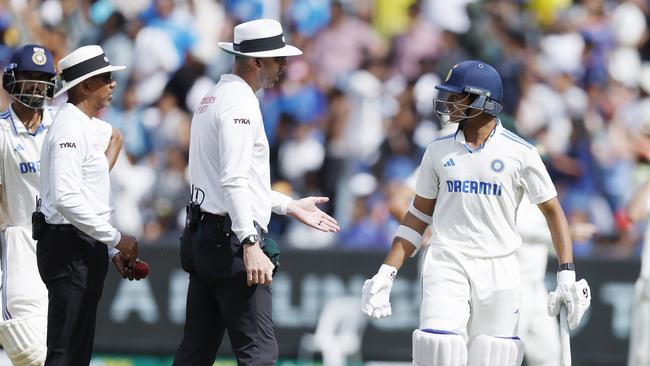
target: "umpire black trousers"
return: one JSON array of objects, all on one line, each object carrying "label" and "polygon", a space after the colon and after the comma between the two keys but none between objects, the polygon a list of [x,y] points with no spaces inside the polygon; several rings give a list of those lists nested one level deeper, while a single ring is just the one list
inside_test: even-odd
[{"label": "umpire black trousers", "polygon": [[187,228],[184,232],[181,242],[181,259],[183,267],[190,275],[186,307],[186,318],[183,338],[175,356],[173,366],[209,366],[213,364],[224,335],[227,330],[239,366],[262,366],[275,365],[278,352],[272,321],[272,298],[271,287],[259,285],[247,286],[242,257],[242,248],[236,236],[231,232],[229,223],[226,218],[208,214],[203,217],[196,232],[191,234]]},{"label": "umpire black trousers", "polygon": [[47,356],[44,366],[86,366],[90,364],[94,340],[97,308],[108,267],[108,256],[106,244],[89,240],[73,230],[65,230],[49,229],[37,243],[37,260],[40,275],[48,290],[49,306],[48,305]]}]

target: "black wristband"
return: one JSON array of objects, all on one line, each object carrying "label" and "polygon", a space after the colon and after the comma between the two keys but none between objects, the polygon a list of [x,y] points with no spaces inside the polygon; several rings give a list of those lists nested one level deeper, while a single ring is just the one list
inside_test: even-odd
[{"label": "black wristband", "polygon": [[568,270],[575,271],[575,267],[574,263],[563,263],[559,265],[559,271]]}]

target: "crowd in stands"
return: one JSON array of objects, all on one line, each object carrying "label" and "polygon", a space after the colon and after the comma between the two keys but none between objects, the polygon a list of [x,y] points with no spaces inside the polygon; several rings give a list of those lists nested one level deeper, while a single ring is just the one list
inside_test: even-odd
[{"label": "crowd in stands", "polygon": [[[480,59],[497,67],[504,81],[504,110],[500,117],[504,125],[538,147],[556,185],[574,235],[576,256],[630,257],[638,254],[641,229],[630,224],[623,210],[636,187],[649,176],[650,144],[650,1],[642,0],[155,0],[5,0],[0,3],[0,63],[6,64],[14,48],[31,41],[49,47],[57,60],[81,45],[101,44],[113,65],[127,65],[127,72],[114,74],[118,82],[113,102],[101,116],[125,135],[124,153],[112,173],[116,227],[154,245],[161,242],[176,243],[184,220],[184,207],[191,194],[186,173],[192,112],[207,89],[232,68],[233,57],[219,50],[217,41],[232,41],[232,25],[258,18],[274,18],[282,21],[287,41],[303,50],[305,55],[291,59],[280,84],[259,94],[271,155],[272,178],[275,189],[300,196],[323,195],[331,198],[326,210],[339,221],[342,231],[336,235],[323,234],[275,216],[269,229],[285,249],[385,250],[398,224],[390,206],[409,198],[403,193],[429,142],[456,127],[439,123],[433,112],[434,85],[444,79],[451,66],[464,59]],[[2,107],[9,103],[4,94]]]}]

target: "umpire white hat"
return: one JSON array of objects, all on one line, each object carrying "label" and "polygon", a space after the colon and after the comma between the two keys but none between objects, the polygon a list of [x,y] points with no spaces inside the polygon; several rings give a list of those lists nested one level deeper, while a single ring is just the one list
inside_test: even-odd
[{"label": "umpire white hat", "polygon": [[62,88],[56,92],[55,97],[57,97],[76,85],[85,80],[96,75],[125,69],[125,66],[112,66],[109,61],[102,48],[97,45],[82,46],[60,60],[58,64],[62,83]]},{"label": "umpire white hat", "polygon": [[295,47],[286,44],[281,24],[277,21],[272,19],[260,19],[243,23],[234,27],[234,43],[223,42],[219,42],[219,47],[229,53],[250,57],[261,57],[259,58],[286,56],[294,56],[301,55],[302,51]]}]

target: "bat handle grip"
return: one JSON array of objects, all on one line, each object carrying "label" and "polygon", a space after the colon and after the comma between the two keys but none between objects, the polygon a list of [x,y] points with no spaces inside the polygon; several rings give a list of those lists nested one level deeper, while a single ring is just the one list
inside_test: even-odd
[{"label": "bat handle grip", "polygon": [[567,310],[565,305],[562,305],[560,311],[560,330],[561,352],[561,366],[571,366],[572,363],[571,358],[570,332],[568,324],[567,315]]}]

